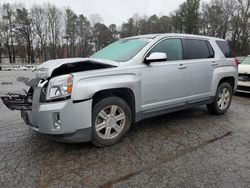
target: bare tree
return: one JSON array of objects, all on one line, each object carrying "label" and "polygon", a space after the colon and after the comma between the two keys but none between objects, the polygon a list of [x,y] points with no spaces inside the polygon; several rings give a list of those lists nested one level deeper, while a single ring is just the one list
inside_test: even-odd
[{"label": "bare tree", "polygon": [[[65,33],[68,41],[67,42],[67,57],[75,57],[76,53],[75,54],[76,50],[75,45],[77,37],[77,20],[78,18],[76,14],[70,9],[66,9],[65,20]],[[68,53],[68,43],[69,41],[69,45],[70,49]]]},{"label": "bare tree", "polygon": [[5,3],[7,4],[3,4],[3,16],[2,14],[3,22],[4,31],[3,33],[5,40],[5,45],[7,49],[9,58],[9,62],[11,63],[15,63],[15,59],[16,53],[15,55],[14,40],[14,36],[13,32],[14,24],[13,26],[14,18],[14,12],[11,8],[9,3]]},{"label": "bare tree", "polygon": [[250,33],[250,1],[248,0],[238,0],[240,7],[239,5],[240,21],[240,33],[241,31],[240,39],[242,46],[241,45],[241,50],[243,54],[247,54],[248,50]]},{"label": "bare tree", "polygon": [[91,25],[92,26],[93,26],[98,23],[103,23],[103,21],[102,17],[98,14],[91,14],[89,17],[89,18]]},{"label": "bare tree", "polygon": [[61,29],[62,28],[61,23],[62,14],[61,10],[58,9],[55,5],[47,4],[46,8],[47,12],[48,20],[49,36],[49,40],[50,48],[49,47],[50,57],[52,59],[54,59],[58,57],[57,47],[59,46],[59,42]]},{"label": "bare tree", "polygon": [[46,52],[46,48],[48,37],[48,18],[46,15],[46,13],[45,8],[44,8],[40,5],[34,5],[31,9],[31,16],[33,20],[34,30],[34,35],[36,36],[38,45],[37,50],[39,61],[42,62],[46,60],[47,59]]}]

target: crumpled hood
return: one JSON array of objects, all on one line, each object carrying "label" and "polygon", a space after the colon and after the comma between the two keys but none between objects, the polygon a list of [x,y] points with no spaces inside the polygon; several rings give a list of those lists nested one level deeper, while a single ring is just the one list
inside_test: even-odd
[{"label": "crumpled hood", "polygon": [[[43,79],[51,77],[53,72],[57,69],[65,65],[69,65],[68,64],[72,65],[76,64],[80,65],[80,64],[84,65],[86,70],[91,70],[92,66],[94,71],[96,69],[100,69],[104,67],[106,68],[111,67],[115,67],[119,66],[119,62],[112,61],[103,59],[87,58],[67,58],[65,59],[60,59],[50,60],[45,62],[38,66],[34,72],[35,72],[37,78]],[[92,65],[99,65],[100,67],[101,68],[97,68]]]},{"label": "crumpled hood", "polygon": [[250,76],[250,65],[244,64],[240,64],[239,67],[238,71],[240,75],[241,74],[249,74]]}]

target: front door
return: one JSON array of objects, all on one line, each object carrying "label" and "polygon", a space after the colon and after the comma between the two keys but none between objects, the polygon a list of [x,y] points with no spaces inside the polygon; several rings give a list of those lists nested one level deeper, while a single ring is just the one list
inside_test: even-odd
[{"label": "front door", "polygon": [[152,62],[149,66],[145,66],[142,71],[142,111],[151,111],[164,109],[168,107],[172,107],[180,105],[185,104],[185,99],[189,93],[188,90],[189,77],[188,68],[185,61],[183,61],[182,43],[180,39],[164,39],[155,46],[149,52],[146,57],[148,57],[151,53],[155,52],[159,52],[166,53],[167,57],[168,57],[167,61],[161,62]]}]

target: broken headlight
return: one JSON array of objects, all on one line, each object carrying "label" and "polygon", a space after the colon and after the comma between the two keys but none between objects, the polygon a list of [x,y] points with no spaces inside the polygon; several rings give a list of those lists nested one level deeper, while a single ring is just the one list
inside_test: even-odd
[{"label": "broken headlight", "polygon": [[49,81],[47,92],[47,96],[46,99],[49,100],[65,98],[70,97],[71,93],[72,93],[73,81],[73,76],[70,74],[66,75],[64,75],[53,78]]}]

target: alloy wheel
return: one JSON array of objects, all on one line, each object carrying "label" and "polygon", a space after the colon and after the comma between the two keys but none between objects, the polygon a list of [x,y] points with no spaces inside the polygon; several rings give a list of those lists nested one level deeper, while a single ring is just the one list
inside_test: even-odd
[{"label": "alloy wheel", "polygon": [[230,102],[230,96],[231,98],[230,93],[230,92],[228,88],[223,88],[219,94],[218,97],[218,101],[217,103],[220,110],[223,110],[227,108]]},{"label": "alloy wheel", "polygon": [[125,125],[126,117],[124,112],[123,109],[116,105],[110,105],[112,106],[108,106],[102,109],[98,114],[95,121],[95,127],[97,135],[104,139],[113,139],[117,137],[122,131]]}]

